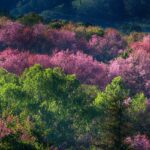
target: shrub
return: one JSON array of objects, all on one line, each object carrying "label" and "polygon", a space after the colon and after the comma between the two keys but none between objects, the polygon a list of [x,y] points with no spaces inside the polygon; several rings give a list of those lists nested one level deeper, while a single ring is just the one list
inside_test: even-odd
[{"label": "shrub", "polygon": [[118,31],[112,29],[108,29],[103,37],[95,36],[97,35],[92,36],[92,37],[89,41],[88,46],[89,50],[89,54],[93,56],[98,60],[105,61],[111,60],[112,59],[119,55],[119,54],[123,52],[124,48],[126,47],[126,43],[119,33],[120,32],[116,32]]},{"label": "shrub", "polygon": [[126,38],[126,39],[128,43],[128,44],[132,44],[130,43],[141,41],[145,35],[145,33],[133,32],[129,34]]},{"label": "shrub", "polygon": [[43,22],[43,18],[37,14],[35,13],[30,13],[18,19],[19,22],[25,25],[32,26],[36,24],[38,24],[42,22]]},{"label": "shrub", "polygon": [[89,27],[81,26],[77,26],[74,30],[77,34],[78,37],[85,37],[86,39],[90,39],[93,35],[102,36],[104,35],[104,30],[102,28],[94,26],[87,26]]},{"label": "shrub", "polygon": [[67,24],[68,24],[68,21],[64,20],[54,20],[50,22],[49,25],[51,28],[55,29],[59,29],[63,27]]}]

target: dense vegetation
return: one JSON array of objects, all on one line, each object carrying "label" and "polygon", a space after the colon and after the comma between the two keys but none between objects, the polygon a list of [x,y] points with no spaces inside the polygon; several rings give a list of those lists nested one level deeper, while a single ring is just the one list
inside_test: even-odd
[{"label": "dense vegetation", "polygon": [[30,12],[35,12],[41,14],[45,18],[47,19],[59,17],[57,18],[63,18],[65,17],[67,19],[76,18],[87,21],[86,18],[88,16],[89,21],[94,21],[92,20],[101,18],[106,19],[117,19],[122,20],[122,18],[145,18],[150,17],[150,9],[149,0],[94,0],[96,1],[90,0],[44,0],[44,3],[43,0],[10,0],[12,1],[6,0],[1,0],[0,5],[0,10],[9,13],[14,16],[18,16],[26,14]]},{"label": "dense vegetation", "polygon": [[[61,20],[57,20],[44,24],[43,18],[33,13],[15,20],[11,20],[5,17],[0,17],[0,115],[0,149],[13,150],[19,149],[32,150],[57,150],[82,150],[86,149],[91,150],[150,150],[150,122],[149,118],[150,114],[150,102],[149,104],[150,95],[150,34],[139,32],[132,32],[128,34],[124,34],[112,28],[104,29],[98,26],[80,23],[74,23],[70,21]],[[59,1],[58,5],[55,0],[50,7],[54,7],[61,5],[68,7],[63,1]],[[18,7],[24,4],[28,1],[23,1]],[[16,0],[13,6],[8,9],[12,9],[15,5]]]}]

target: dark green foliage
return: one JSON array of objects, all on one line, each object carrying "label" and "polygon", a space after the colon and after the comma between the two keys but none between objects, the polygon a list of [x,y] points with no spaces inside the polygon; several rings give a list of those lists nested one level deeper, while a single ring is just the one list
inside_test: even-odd
[{"label": "dark green foliage", "polygon": [[[149,18],[150,16],[150,9],[149,0],[95,0],[97,1],[89,0],[50,0],[52,1],[46,0],[34,0],[25,0],[27,1],[19,0],[14,0],[10,2],[9,0],[1,0],[0,5],[0,10],[7,11],[9,11],[11,15],[16,16],[27,14],[31,12],[35,12],[41,14],[45,12],[50,12],[47,14],[54,14],[51,16],[58,16],[58,18],[63,18],[75,20],[78,19],[86,21],[91,22],[97,20],[102,19],[106,19],[106,18],[110,20],[116,19],[117,20],[123,20],[126,18]],[[49,18],[49,16],[45,16],[45,18]]]},{"label": "dark green foliage", "polygon": [[132,51],[132,49],[128,48],[130,49],[128,49],[121,54],[121,57],[125,59],[129,57],[129,55]]},{"label": "dark green foliage", "polygon": [[122,25],[120,29],[121,29],[121,31],[127,34],[131,33],[132,32],[142,32],[142,28],[138,25],[131,23],[127,24]]},{"label": "dark green foliage", "polygon": [[0,9],[0,17],[3,16],[9,16],[9,12],[7,11],[1,11]]},{"label": "dark green foliage", "polygon": [[18,19],[18,21],[25,25],[29,25],[30,26],[40,23],[44,21],[42,17],[37,14],[33,13],[29,13],[29,14],[22,17]]},{"label": "dark green foliage", "polygon": [[22,143],[22,142],[18,140],[19,141],[15,140],[19,138],[15,135],[11,135],[3,139],[2,140],[0,144],[0,149],[3,150],[21,150],[19,149],[24,150],[37,150],[37,148],[30,144],[24,143]]}]

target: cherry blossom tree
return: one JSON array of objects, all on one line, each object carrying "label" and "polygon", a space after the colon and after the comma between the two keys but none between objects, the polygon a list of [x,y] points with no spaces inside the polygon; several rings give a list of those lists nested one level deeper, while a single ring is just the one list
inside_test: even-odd
[{"label": "cherry blossom tree", "polygon": [[128,86],[132,91],[134,93],[140,92],[144,92],[146,96],[150,97],[150,90],[149,92],[150,86],[150,46],[150,36],[146,36],[141,42],[137,42],[131,45],[132,49],[133,49],[130,55],[127,59],[120,58],[120,57],[112,61],[111,62],[109,68],[109,74],[110,78],[114,78],[114,77],[119,75],[123,77],[123,78],[126,82]]},{"label": "cherry blossom tree", "polygon": [[106,61],[110,60],[115,57],[119,55],[124,49],[126,47],[126,43],[122,37],[121,36],[119,32],[113,29],[108,29],[103,37],[94,35],[92,37],[89,41],[88,45],[89,47],[89,54],[93,55],[93,56],[99,60],[103,60]]},{"label": "cherry blossom tree", "polygon": [[19,74],[23,71],[24,71],[25,68],[29,67],[28,61],[29,53],[27,52],[19,52],[18,50],[14,50],[9,48],[4,51],[0,52],[0,67],[4,68],[8,71],[14,73]]},{"label": "cherry blossom tree", "polygon": [[51,64],[55,67],[57,66],[62,68],[66,73],[72,74],[76,74],[77,78],[83,83],[91,84],[95,84],[101,87],[102,88],[104,88],[107,82],[107,65],[100,63],[92,58],[92,57],[87,55],[83,53],[78,51],[77,53],[72,53],[68,51],[65,52],[63,51],[56,53],[52,55],[51,60]]},{"label": "cherry blossom tree", "polygon": [[133,137],[127,137],[125,140],[125,142],[128,146],[129,144],[129,147],[135,150],[149,150],[150,148],[150,141],[146,135],[141,135],[139,134]]}]

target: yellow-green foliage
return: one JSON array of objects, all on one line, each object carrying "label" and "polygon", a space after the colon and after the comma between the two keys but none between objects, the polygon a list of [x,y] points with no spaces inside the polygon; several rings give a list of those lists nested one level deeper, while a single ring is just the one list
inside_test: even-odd
[{"label": "yellow-green foliage", "polygon": [[83,36],[87,38],[87,39],[91,38],[92,34],[93,35],[103,36],[104,34],[104,30],[101,28],[97,26],[89,26],[87,27],[83,26],[79,26],[74,29],[74,30],[77,34],[79,36]]}]

